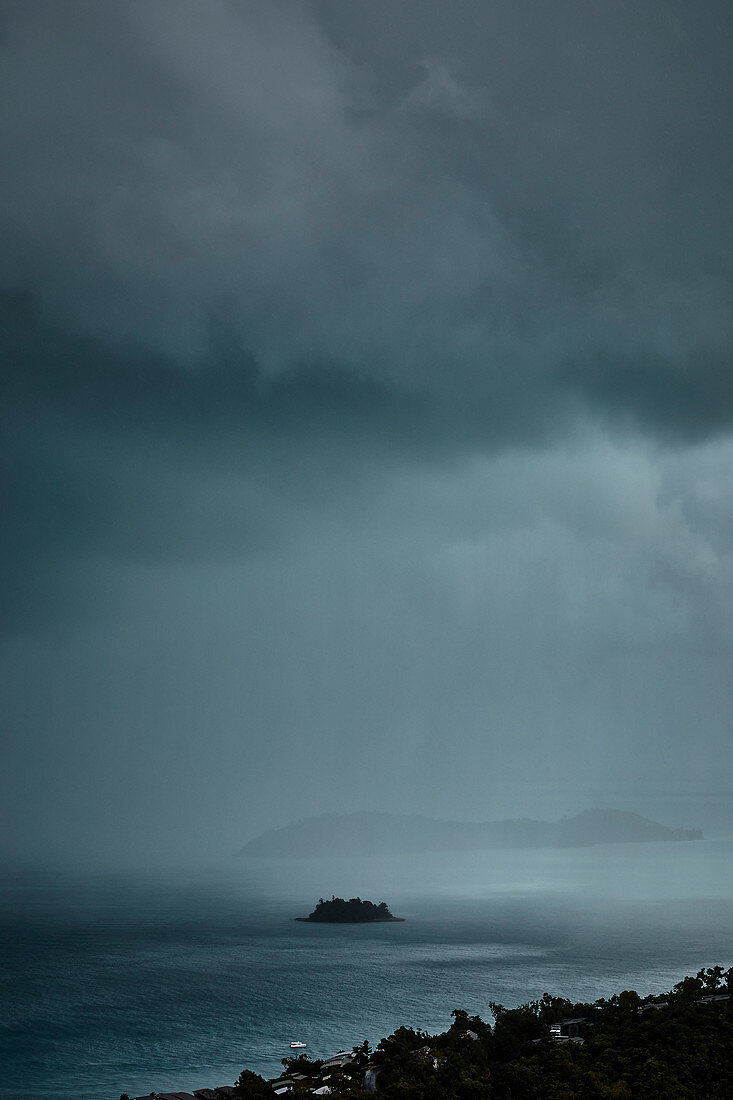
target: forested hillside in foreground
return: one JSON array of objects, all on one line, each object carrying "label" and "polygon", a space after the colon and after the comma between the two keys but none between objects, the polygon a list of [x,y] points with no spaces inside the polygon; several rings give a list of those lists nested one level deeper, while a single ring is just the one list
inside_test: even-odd
[{"label": "forested hillside in foreground", "polygon": [[[335,1068],[302,1056],[283,1060],[289,1080],[277,1083],[278,1089],[287,1087],[293,1100],[325,1088],[334,1100],[364,1100],[365,1076],[384,1100],[608,1100],[729,1100],[733,1095],[733,1002],[729,997],[733,970],[715,966],[678,982],[668,994],[643,997],[631,990],[591,1004],[575,1003],[549,994],[512,1010],[491,1002],[494,1026],[456,1009],[449,1030],[436,1036],[402,1026],[371,1052],[366,1043],[353,1051],[351,1063]],[[237,1094],[247,1100],[264,1100],[275,1095],[272,1085],[245,1070],[238,1083]]]}]

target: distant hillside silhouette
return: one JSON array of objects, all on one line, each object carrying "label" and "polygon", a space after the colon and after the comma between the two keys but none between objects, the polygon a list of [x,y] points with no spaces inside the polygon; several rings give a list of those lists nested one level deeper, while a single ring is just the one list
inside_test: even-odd
[{"label": "distant hillside silhouette", "polygon": [[498,848],[584,847],[598,844],[655,841],[673,841],[703,839],[701,830],[668,827],[627,811],[592,809],[553,823],[524,818],[480,823],[443,821],[425,817],[383,813],[325,814],[265,832],[247,842],[239,854],[244,856],[293,857],[363,856],[424,851],[457,850],[476,850]]}]

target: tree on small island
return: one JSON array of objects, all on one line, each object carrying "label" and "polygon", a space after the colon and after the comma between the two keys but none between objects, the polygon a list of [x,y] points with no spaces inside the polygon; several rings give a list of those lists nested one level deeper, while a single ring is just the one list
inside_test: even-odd
[{"label": "tree on small island", "polygon": [[358,897],[347,900],[333,896],[330,900],[320,899],[313,912],[307,917],[294,918],[303,922],[342,923],[393,922],[402,922],[404,918],[393,917],[385,901],[376,904],[368,900],[363,900]]}]

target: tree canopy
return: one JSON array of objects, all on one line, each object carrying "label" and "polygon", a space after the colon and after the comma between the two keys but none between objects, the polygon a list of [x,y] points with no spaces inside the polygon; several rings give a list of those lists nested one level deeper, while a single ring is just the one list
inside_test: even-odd
[{"label": "tree canopy", "polygon": [[378,904],[357,897],[347,900],[333,896],[329,901],[321,898],[313,911],[307,918],[296,918],[302,920],[330,923],[359,923],[375,921],[394,921],[401,920],[392,915],[385,901]]},{"label": "tree canopy", "polygon": [[[733,1003],[727,992],[733,985],[733,968],[710,967],[680,981],[667,994],[642,996],[630,989],[591,1003],[578,1003],[550,994],[513,1008],[489,1002],[494,1026],[457,1008],[448,1031],[434,1035],[402,1025],[370,1052],[367,1044],[355,1049],[353,1061],[335,1072],[328,1071],[331,1100],[363,1100],[364,1072],[368,1069],[382,1100],[597,1100],[728,1100],[733,1094]],[[305,1079],[293,1084],[293,1092],[304,1096],[322,1083],[320,1064],[299,1059],[298,1068]],[[264,1100],[263,1093],[254,1090],[241,1093],[252,1100]],[[572,1037],[561,1032],[572,1020]]]}]

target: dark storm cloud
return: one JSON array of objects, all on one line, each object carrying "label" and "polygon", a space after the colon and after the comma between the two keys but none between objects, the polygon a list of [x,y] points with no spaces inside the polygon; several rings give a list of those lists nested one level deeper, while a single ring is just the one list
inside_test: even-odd
[{"label": "dark storm cloud", "polygon": [[[283,535],[287,501],[273,504],[286,479],[307,500],[338,491],[370,461],[423,461],[513,444],[546,445],[582,410],[675,440],[697,440],[728,429],[731,415],[730,147],[729,14],[724,6],[579,4],[444,5],[167,3],[61,6],[40,1],[4,10],[2,125],[7,168],[2,182],[6,340],[13,561],[95,554],[201,556],[249,553]],[[226,469],[250,485],[233,510],[209,483]],[[192,487],[194,466],[206,472],[198,494]]]},{"label": "dark storm cloud", "polygon": [[[44,321],[29,295],[5,293],[2,338],[7,488],[3,498],[9,533],[4,543],[4,627],[14,628],[23,609],[31,619],[69,613],[71,601],[57,581],[96,557],[178,561],[248,556],[265,552],[301,521],[303,509],[320,509],[374,480],[385,466],[441,462],[458,452],[514,440],[523,432],[516,418],[522,417],[526,442],[546,437],[547,427],[537,394],[520,410],[513,410],[511,394],[496,392],[494,400],[472,408],[452,395],[440,404],[428,392],[399,390],[385,381],[312,366],[268,379],[228,329],[212,324],[208,336],[210,347],[195,366],[183,369],[160,351],[109,346],[97,337],[68,334]],[[83,611],[78,592],[73,601]]]},{"label": "dark storm cloud", "polygon": [[566,372],[567,382],[603,413],[610,422],[618,418],[634,429],[651,430],[667,443],[695,442],[730,431],[733,403],[733,364],[729,351],[702,350],[676,363],[653,356],[627,358],[620,354],[615,357],[595,355],[589,352]]}]

